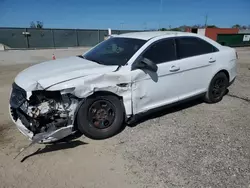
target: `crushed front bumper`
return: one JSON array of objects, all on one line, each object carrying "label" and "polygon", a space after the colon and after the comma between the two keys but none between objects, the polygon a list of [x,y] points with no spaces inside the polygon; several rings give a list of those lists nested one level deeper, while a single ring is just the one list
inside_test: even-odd
[{"label": "crushed front bumper", "polygon": [[9,111],[11,119],[15,124],[19,131],[24,135],[29,138],[29,140],[33,141],[35,140],[40,143],[48,143],[52,142],[57,141],[70,135],[74,133],[73,129],[73,125],[67,125],[66,127],[62,127],[56,130],[50,131],[51,132],[46,132],[35,134],[30,130],[26,127],[29,127],[30,122],[25,115],[22,109],[22,106],[27,99],[26,98],[26,91],[21,88],[14,83],[11,91],[9,107]]},{"label": "crushed front bumper", "polygon": [[34,136],[33,132],[32,132],[25,127],[22,123],[20,119],[14,120],[13,117],[12,112],[13,114],[11,106],[9,106],[10,112],[10,116],[12,121],[13,121],[20,132],[31,140],[32,140],[33,136]]},{"label": "crushed front bumper", "polygon": [[13,121],[20,132],[31,140],[31,141],[36,140],[39,138],[38,141],[40,143],[48,143],[57,141],[62,139],[74,133],[75,132],[73,129],[73,125],[69,125],[65,127],[63,127],[54,131],[41,133],[34,135],[32,131],[28,130],[19,118],[16,121],[13,117],[12,107],[11,106],[9,107],[10,111],[10,116],[12,120]]}]

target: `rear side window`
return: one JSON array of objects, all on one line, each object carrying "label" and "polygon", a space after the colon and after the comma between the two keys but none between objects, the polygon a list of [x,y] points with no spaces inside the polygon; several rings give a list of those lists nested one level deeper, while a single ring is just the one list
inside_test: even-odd
[{"label": "rear side window", "polygon": [[155,63],[158,64],[174,60],[176,60],[176,54],[174,40],[172,39],[165,39],[167,40],[162,40],[158,42],[155,43],[146,50],[143,55],[144,58],[148,58],[149,59]]},{"label": "rear side window", "polygon": [[180,58],[185,58],[200,55],[212,53],[218,51],[214,46],[207,42],[199,38],[193,37],[182,37],[176,39],[178,56]]}]

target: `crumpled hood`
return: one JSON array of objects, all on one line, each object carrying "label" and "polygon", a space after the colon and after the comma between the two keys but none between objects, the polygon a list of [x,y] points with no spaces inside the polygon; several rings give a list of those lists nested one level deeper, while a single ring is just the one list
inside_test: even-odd
[{"label": "crumpled hood", "polygon": [[71,57],[67,58],[59,59],[49,61],[32,66],[26,69],[19,73],[15,79],[15,83],[27,91],[43,89],[47,88],[58,83],[62,83],[62,82],[89,75],[107,73],[116,70],[117,66],[109,66],[101,65],[97,63],[81,58],[77,57]]}]

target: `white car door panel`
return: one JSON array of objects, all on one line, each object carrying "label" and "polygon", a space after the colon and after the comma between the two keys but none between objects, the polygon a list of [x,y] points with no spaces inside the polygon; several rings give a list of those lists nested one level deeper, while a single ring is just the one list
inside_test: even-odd
[{"label": "white car door panel", "polygon": [[179,99],[182,100],[206,92],[208,86],[213,74],[214,74],[214,70],[216,66],[217,54],[216,49],[210,44],[202,40],[195,37],[184,37],[176,40],[178,54],[180,59],[177,61],[180,67],[180,79],[183,84],[180,88],[180,94]]},{"label": "white car door panel", "polygon": [[174,63],[169,63],[159,64],[157,73],[151,71],[145,70],[138,70],[132,71],[132,89],[133,111],[134,113],[138,113],[146,111],[155,108],[178,101],[178,96],[179,94],[177,88],[179,83],[179,73],[169,71],[171,67]]},{"label": "white car door panel", "polygon": [[197,94],[197,95],[202,93],[206,91],[208,85],[212,74],[213,64],[209,64],[209,56],[207,55],[200,55],[202,56],[197,56],[183,59],[179,60],[180,70],[180,78],[181,82],[185,82],[184,83],[181,88],[181,92],[180,99],[184,99],[192,96]]},{"label": "white car door panel", "polygon": [[177,88],[180,86],[179,66],[176,61],[176,55],[174,41],[173,39],[166,39],[157,42],[149,47],[146,51],[142,53],[142,57],[146,57],[156,63],[159,71],[155,72],[147,70],[143,70],[139,69],[132,71],[132,90],[133,110],[134,114],[142,112],[168,104],[179,101],[179,92]]}]

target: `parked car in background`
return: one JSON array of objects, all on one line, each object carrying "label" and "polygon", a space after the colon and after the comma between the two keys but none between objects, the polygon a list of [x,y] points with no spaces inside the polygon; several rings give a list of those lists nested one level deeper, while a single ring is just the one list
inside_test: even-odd
[{"label": "parked car in background", "polygon": [[77,131],[81,132],[89,138],[98,139],[106,139],[118,133],[126,123],[130,122],[140,114],[154,110],[160,107],[179,102],[197,96],[202,96],[207,103],[215,103],[221,101],[228,87],[234,80],[236,76],[236,68],[237,54],[233,48],[225,47],[206,37],[190,33],[178,32],[139,32],[113,36],[99,44],[81,56],[72,57],[46,62],[32,66],[18,74],[14,81],[10,99],[10,111],[12,119],[22,133],[32,139],[39,137],[39,141],[44,143],[59,140]]}]

